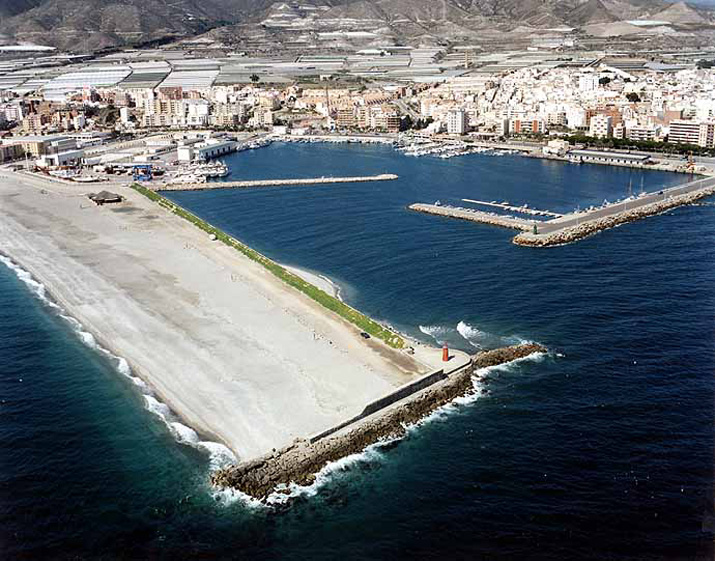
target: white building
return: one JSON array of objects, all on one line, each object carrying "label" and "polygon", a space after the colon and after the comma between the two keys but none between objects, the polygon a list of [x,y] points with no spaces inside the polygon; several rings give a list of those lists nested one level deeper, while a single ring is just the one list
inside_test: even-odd
[{"label": "white building", "polygon": [[579,77],[579,90],[583,92],[590,92],[598,89],[599,83],[599,76],[596,74],[584,74]]},{"label": "white building", "polygon": [[612,136],[612,119],[610,116],[598,114],[591,117],[589,128],[589,136],[596,138],[606,138]]},{"label": "white building", "polygon": [[462,135],[467,132],[467,119],[466,112],[462,109],[452,109],[447,114],[447,132],[450,134],[457,134]]},{"label": "white building", "polygon": [[210,139],[203,142],[199,142],[189,146],[180,146],[177,151],[179,160],[186,162],[197,160],[207,160],[211,158],[219,157],[227,154],[236,151],[238,144],[235,140],[223,139]]},{"label": "white building", "polygon": [[668,140],[673,143],[688,144],[699,144],[700,138],[700,124],[698,121],[688,120],[674,120],[670,122]]}]

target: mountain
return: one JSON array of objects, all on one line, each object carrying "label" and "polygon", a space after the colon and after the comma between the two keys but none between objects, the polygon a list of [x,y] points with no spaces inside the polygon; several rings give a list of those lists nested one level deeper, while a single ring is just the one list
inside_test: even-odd
[{"label": "mountain", "polygon": [[668,22],[674,26],[710,25],[714,19],[701,8],[681,2],[672,5],[662,0],[283,0],[0,0],[0,35],[10,36],[10,40],[52,45],[67,50],[94,50],[106,47],[132,45],[192,36],[216,29],[214,37],[235,42],[245,39],[274,49],[291,42],[299,44],[318,33],[345,31],[348,42],[359,36],[363,44],[380,44],[382,40],[440,42],[498,35],[503,42],[513,30],[533,30],[571,27],[580,29],[637,19],[653,19]]},{"label": "mountain", "polygon": [[707,23],[707,19],[703,16],[697,8],[690,6],[684,2],[679,2],[653,15],[653,19],[665,21],[675,24],[694,24],[699,25]]}]

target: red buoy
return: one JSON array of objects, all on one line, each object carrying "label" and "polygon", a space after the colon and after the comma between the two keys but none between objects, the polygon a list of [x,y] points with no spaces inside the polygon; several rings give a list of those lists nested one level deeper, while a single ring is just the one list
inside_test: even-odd
[{"label": "red buoy", "polygon": [[445,342],[443,345],[442,352],[442,358],[443,362],[447,362],[449,359],[449,351],[448,346]]}]

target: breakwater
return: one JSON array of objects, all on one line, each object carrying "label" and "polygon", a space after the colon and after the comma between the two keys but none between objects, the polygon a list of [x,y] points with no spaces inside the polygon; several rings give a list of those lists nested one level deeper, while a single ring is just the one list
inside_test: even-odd
[{"label": "breakwater", "polygon": [[217,471],[211,478],[212,485],[236,489],[253,497],[262,499],[266,497],[278,486],[293,483],[304,485],[312,483],[316,474],[328,463],[361,451],[381,439],[403,435],[407,426],[418,421],[439,407],[472,390],[472,376],[476,369],[499,365],[538,353],[547,352],[546,348],[539,344],[529,343],[478,353],[463,367],[445,377],[436,376],[427,387],[416,387],[414,393],[402,397],[397,403],[387,402],[383,408],[368,416],[351,429],[342,426],[336,435],[311,440],[297,439],[293,444],[260,458]]},{"label": "breakwater", "polygon": [[625,209],[610,215],[592,219],[584,218],[583,222],[544,234],[536,234],[526,231],[518,235],[513,239],[513,243],[524,246],[537,247],[546,247],[567,244],[577,241],[601,231],[661,213],[673,208],[693,203],[715,193],[715,184],[707,182],[705,187],[698,190],[670,197],[631,209]]},{"label": "breakwater", "polygon": [[281,179],[252,180],[240,181],[220,181],[200,183],[172,183],[162,184],[156,187],[156,190],[175,191],[200,190],[240,188],[249,188],[279,186],[350,183],[356,183],[382,181],[390,181],[398,179],[398,175],[394,174],[377,174],[379,175],[348,177],[332,177]]},{"label": "breakwater", "polygon": [[476,222],[502,227],[526,231],[533,228],[533,225],[538,223],[532,220],[501,215],[468,208],[430,204],[416,203],[407,207],[411,210],[422,213],[448,217]]}]

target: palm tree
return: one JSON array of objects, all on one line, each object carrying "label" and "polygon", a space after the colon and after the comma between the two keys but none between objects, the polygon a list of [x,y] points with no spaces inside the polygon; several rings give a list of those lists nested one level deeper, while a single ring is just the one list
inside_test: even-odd
[{"label": "palm tree", "polygon": [[256,74],[255,73],[250,76],[250,78],[251,82],[255,84],[259,82],[260,81],[260,77]]}]

